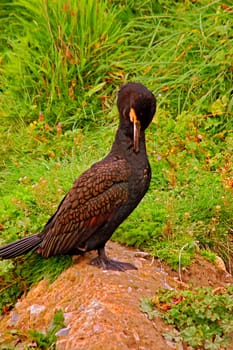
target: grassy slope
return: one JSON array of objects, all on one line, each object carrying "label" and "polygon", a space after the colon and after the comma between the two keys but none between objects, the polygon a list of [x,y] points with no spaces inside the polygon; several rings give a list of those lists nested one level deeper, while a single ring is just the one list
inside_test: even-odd
[{"label": "grassy slope", "polygon": [[[221,255],[230,269],[232,256],[231,236],[232,230],[232,151],[233,145],[232,126],[232,41],[233,31],[230,24],[231,8],[216,1],[210,3],[206,1],[178,3],[164,1],[152,6],[150,1],[131,1],[126,5],[124,0],[107,6],[102,0],[97,7],[96,1],[80,2],[80,8],[76,8],[76,1],[71,1],[69,6],[59,0],[53,7],[38,6],[34,0],[29,4],[20,0],[13,7],[11,1],[5,8],[1,20],[4,29],[1,34],[2,47],[0,72],[3,83],[0,93],[1,109],[1,140],[0,145],[1,159],[0,192],[2,203],[0,209],[1,241],[9,241],[40,230],[76,177],[92,163],[103,156],[109,150],[117,124],[117,112],[114,106],[116,90],[124,81],[135,80],[144,83],[157,94],[158,110],[154,123],[147,132],[148,150],[153,172],[151,188],[142,203],[114,235],[114,239],[129,244],[145,247],[158,257],[177,267],[180,249],[185,246],[182,256],[182,264],[188,264],[198,245],[208,257],[206,250],[214,251]],[[14,288],[20,279],[19,263],[2,262],[0,275],[4,290],[15,279]],[[44,269],[42,261],[37,262],[38,274],[29,272],[27,259],[19,258],[25,269],[24,284],[35,281]],[[63,129],[61,133],[57,129],[58,122],[62,123]],[[82,13],[81,18],[73,14]],[[7,271],[9,278],[4,280]]]}]

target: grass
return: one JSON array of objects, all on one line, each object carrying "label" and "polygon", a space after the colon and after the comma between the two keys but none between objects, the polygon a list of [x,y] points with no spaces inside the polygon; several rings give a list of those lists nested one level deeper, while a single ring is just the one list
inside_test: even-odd
[{"label": "grass", "polygon": [[[49,120],[54,122],[58,120],[70,125],[83,126],[84,122],[94,121],[98,117],[101,104],[101,98],[104,90],[107,99],[109,89],[119,84],[120,68],[116,68],[111,52],[118,56],[126,56],[120,50],[122,38],[121,26],[117,22],[118,11],[112,5],[110,17],[106,1],[96,2],[92,0],[76,2],[72,1],[68,4],[62,0],[52,3],[44,1],[38,2],[34,0],[29,4],[23,0],[15,2],[9,2],[5,8],[1,20],[3,27],[1,38],[4,46],[2,57],[4,64],[4,72],[2,72],[3,90],[2,98],[5,103],[4,113],[11,118],[28,122],[34,120],[34,116],[42,111]],[[106,87],[107,81],[114,81]],[[120,67],[120,62],[116,63]]]},{"label": "grass", "polygon": [[[116,91],[123,82],[132,80],[142,82],[156,94],[158,107],[155,120],[147,133],[148,151],[153,173],[150,190],[140,205],[112,236],[117,241],[149,250],[153,255],[169,263],[172,268],[178,269],[180,256],[182,266],[190,264],[198,246],[205,256],[221,255],[228,269],[232,273],[232,226],[233,151],[232,84],[233,29],[230,22],[233,10],[229,1],[174,2],[167,0],[157,2],[133,0],[129,1],[69,1],[43,2],[16,0],[7,1],[1,14],[0,93],[0,138],[0,194],[2,201],[0,212],[1,244],[40,231],[76,177],[97,160],[104,156],[110,148],[117,126]],[[14,300],[27,288],[50,271],[46,264],[60,266],[57,271],[69,265],[70,261],[37,260],[33,274],[28,273],[27,262],[32,258],[24,257],[13,263],[0,261],[1,281],[5,293],[1,307],[2,311],[12,306]],[[25,271],[23,282],[17,270],[23,267]]]}]

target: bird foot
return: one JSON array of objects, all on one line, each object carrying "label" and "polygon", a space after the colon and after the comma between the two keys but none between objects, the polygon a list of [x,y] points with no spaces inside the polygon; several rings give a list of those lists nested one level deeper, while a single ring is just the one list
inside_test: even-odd
[{"label": "bird foot", "polygon": [[121,271],[132,270],[137,270],[137,268],[133,265],[129,263],[126,263],[110,259],[105,256],[104,257],[100,256],[98,256],[90,261],[90,264],[99,268],[103,268],[105,270]]}]

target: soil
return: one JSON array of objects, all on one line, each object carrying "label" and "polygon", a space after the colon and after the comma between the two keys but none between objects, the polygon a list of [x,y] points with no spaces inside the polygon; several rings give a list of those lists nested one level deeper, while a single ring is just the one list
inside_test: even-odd
[{"label": "soil", "polygon": [[[87,254],[83,257],[74,257],[74,264],[66,270],[50,285],[46,279],[32,288],[29,293],[18,301],[14,309],[0,320],[0,337],[5,337],[6,333],[15,329],[19,330],[24,334],[29,329],[35,329],[41,332],[47,331],[56,310],[62,309],[65,317],[65,328],[58,332],[57,337],[56,350],[169,350],[174,349],[185,350],[189,348],[184,344],[176,344],[166,341],[162,334],[167,332],[171,327],[167,326],[158,318],[154,321],[149,320],[145,314],[140,311],[140,298],[154,295],[158,288],[183,288],[187,285],[222,287],[233,282],[232,276],[228,274],[220,260],[219,265],[214,265],[199,256],[190,268],[182,270],[182,283],[178,278],[178,273],[170,270],[168,266],[140,251],[122,246],[110,241],[107,246],[107,253],[111,258],[132,263],[139,269],[124,272],[104,271],[88,264],[89,259],[97,253]],[[28,340],[21,339],[21,344],[15,344],[15,349],[23,349]],[[226,350],[233,350],[233,343]]]}]

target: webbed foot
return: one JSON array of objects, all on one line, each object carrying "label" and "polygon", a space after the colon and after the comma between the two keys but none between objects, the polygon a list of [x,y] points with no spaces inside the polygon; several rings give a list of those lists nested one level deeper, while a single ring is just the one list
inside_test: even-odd
[{"label": "webbed foot", "polygon": [[103,268],[105,270],[124,271],[129,270],[137,270],[137,268],[133,265],[129,263],[122,262],[111,259],[108,258],[105,254],[104,248],[100,248],[102,249],[98,249],[98,256],[90,261],[90,264],[99,268]]}]

